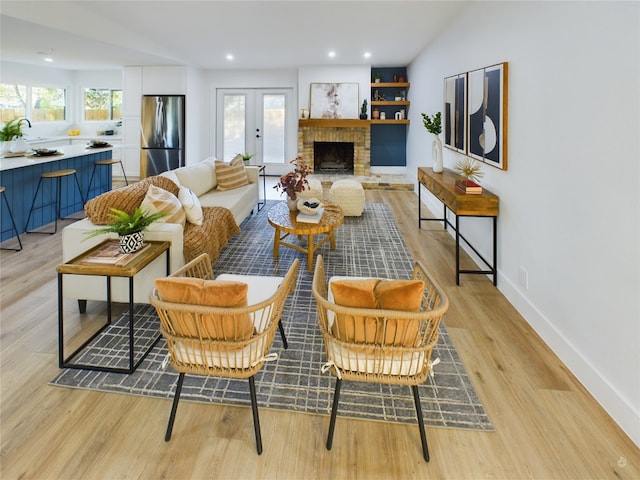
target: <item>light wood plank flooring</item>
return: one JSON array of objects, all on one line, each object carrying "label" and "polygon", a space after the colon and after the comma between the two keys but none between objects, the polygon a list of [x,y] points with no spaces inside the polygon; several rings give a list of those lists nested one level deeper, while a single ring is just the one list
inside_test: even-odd
[{"label": "light wood plank flooring", "polygon": [[[370,478],[507,479],[640,479],[640,452],[495,288],[489,279],[481,276],[464,276],[460,287],[456,286],[453,269],[453,240],[434,222],[417,229],[417,195],[411,192],[367,190],[367,202],[386,202],[393,210],[410,251],[433,271],[450,297],[451,307],[444,320],[496,430],[489,432],[427,428],[432,462],[423,462],[417,426],[338,419],[332,452],[324,449],[329,417],[265,410],[259,411],[265,448],[261,456],[256,455],[250,408],[180,403],[171,443],[163,439],[171,401],[51,387],[47,383],[57,372],[57,307],[55,267],[61,260],[61,236],[23,235],[24,249],[21,253],[0,252],[1,293],[0,346],[1,418],[1,479],[113,479],[117,478],[314,479]],[[87,315],[78,315],[73,301],[65,304],[70,329],[91,328],[105,311],[90,301]]]}]

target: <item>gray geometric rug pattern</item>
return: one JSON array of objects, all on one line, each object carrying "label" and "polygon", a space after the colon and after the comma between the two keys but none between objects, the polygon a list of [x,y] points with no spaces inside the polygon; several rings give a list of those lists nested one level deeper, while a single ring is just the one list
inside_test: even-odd
[{"label": "gray geometric rug pattern", "polygon": [[[325,415],[329,416],[335,380],[330,373],[322,373],[321,368],[326,360],[323,342],[317,323],[317,309],[311,292],[312,272],[306,271],[306,256],[290,248],[280,248],[279,258],[273,259],[273,243],[274,229],[267,223],[267,210],[276,203],[270,200],[265,207],[242,222],[240,233],[232,238],[214,266],[214,274],[230,273],[283,276],[295,257],[301,259],[296,291],[288,299],[282,318],[289,348],[285,350],[277,332],[271,352],[279,354],[277,361],[268,362],[256,376],[258,407]],[[409,278],[414,264],[387,205],[367,203],[362,217],[346,217],[344,223],[335,232],[337,248],[332,251],[327,243],[317,252],[323,255],[327,275],[354,275],[372,277]],[[441,323],[439,342],[434,350],[433,358],[440,358],[440,363],[434,367],[434,377],[419,387],[424,420],[427,426],[482,430],[493,430],[492,425],[474,389],[443,323]],[[162,338],[133,375],[64,369],[51,381],[53,385],[164,398],[173,398],[177,376],[168,365],[163,369],[162,364],[167,354],[166,344]],[[416,423],[415,410],[410,387],[394,386],[343,381],[338,416],[401,423]],[[233,405],[249,406],[248,381],[186,375],[180,400]],[[112,365],[127,366],[127,315],[126,311],[102,336],[95,349],[90,345],[77,361],[108,362]],[[137,305],[135,310],[136,348],[139,352],[157,335],[159,323],[152,306]]]}]

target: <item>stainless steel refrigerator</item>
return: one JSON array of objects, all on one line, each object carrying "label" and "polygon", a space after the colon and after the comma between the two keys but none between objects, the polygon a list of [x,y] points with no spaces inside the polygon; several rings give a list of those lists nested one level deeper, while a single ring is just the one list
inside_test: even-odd
[{"label": "stainless steel refrigerator", "polygon": [[143,95],[142,100],[141,125],[141,151],[140,178],[156,175],[166,171],[184,166],[185,162],[184,154],[185,136],[185,95],[179,95],[171,96],[167,95],[161,96]]}]

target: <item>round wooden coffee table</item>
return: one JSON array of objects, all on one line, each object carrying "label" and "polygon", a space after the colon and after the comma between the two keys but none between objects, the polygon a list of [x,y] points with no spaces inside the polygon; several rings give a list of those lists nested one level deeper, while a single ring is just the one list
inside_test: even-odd
[{"label": "round wooden coffee table", "polygon": [[[268,223],[275,228],[273,256],[278,258],[280,245],[294,249],[307,254],[307,267],[310,272],[313,268],[314,252],[329,240],[332,250],[336,247],[335,243],[334,230],[343,223],[344,217],[341,208],[336,204],[329,202],[323,202],[324,213],[319,223],[308,223],[296,221],[298,212],[291,212],[285,202],[280,202],[268,211]],[[283,241],[291,235],[308,238],[306,246]],[[313,243],[316,234],[325,234],[324,238],[317,243]]]}]

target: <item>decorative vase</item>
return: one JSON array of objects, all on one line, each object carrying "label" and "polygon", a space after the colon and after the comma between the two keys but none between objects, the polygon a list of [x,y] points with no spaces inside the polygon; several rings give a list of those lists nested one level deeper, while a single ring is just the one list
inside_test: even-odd
[{"label": "decorative vase", "polygon": [[129,253],[133,253],[141,249],[144,243],[144,231],[139,231],[131,234],[125,235],[121,235],[119,238],[119,244],[121,252],[126,254]]},{"label": "decorative vase", "polygon": [[292,199],[289,197],[287,197],[287,205],[290,211],[295,212],[298,210],[297,203],[297,199]]},{"label": "decorative vase", "polygon": [[438,135],[434,135],[434,139],[432,147],[432,151],[433,165],[432,169],[434,173],[439,173],[443,171],[442,147],[442,143]]}]

